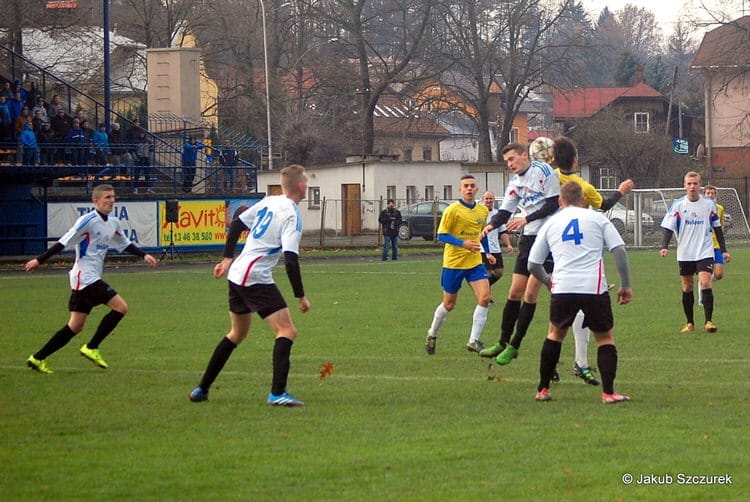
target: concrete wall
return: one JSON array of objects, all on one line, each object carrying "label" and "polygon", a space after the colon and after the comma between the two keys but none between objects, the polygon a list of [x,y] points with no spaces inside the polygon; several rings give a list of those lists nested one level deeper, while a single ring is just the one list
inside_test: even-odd
[{"label": "concrete wall", "polygon": [[[186,117],[199,121],[201,117],[200,105],[201,101],[200,86],[200,50],[192,48],[160,48],[147,50],[148,92],[148,106],[149,114],[160,114],[170,113],[180,117]],[[161,122],[156,121],[152,124],[148,124],[148,129],[157,134]]]}]

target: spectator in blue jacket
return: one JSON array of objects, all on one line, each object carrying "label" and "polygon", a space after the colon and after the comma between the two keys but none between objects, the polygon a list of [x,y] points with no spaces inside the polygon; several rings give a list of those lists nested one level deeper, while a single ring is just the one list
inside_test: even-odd
[{"label": "spectator in blue jacket", "polygon": [[68,130],[66,140],[66,148],[69,150],[71,163],[74,165],[87,165],[88,149],[89,147],[87,134],[80,126],[80,122],[77,118],[73,119],[71,128]]},{"label": "spectator in blue jacket", "polygon": [[196,167],[198,150],[204,148],[204,144],[195,140],[195,138],[191,136],[187,142],[183,144],[182,162],[183,192],[188,193],[192,191],[193,183],[196,172]]},{"label": "spectator in blue jacket", "polygon": [[92,140],[95,151],[96,164],[101,165],[107,165],[107,156],[109,152],[109,147],[108,136],[106,130],[106,123],[100,123],[97,130],[92,133]]},{"label": "spectator in blue jacket", "polygon": [[23,148],[23,166],[32,166],[36,165],[38,160],[39,150],[36,135],[33,130],[32,122],[25,122],[24,129],[20,134],[19,141]]}]

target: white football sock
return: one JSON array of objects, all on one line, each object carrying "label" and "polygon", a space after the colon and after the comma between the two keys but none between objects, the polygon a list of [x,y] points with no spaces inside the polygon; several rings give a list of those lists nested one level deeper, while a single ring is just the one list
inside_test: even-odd
[{"label": "white football sock", "polygon": [[582,311],[579,310],[572,325],[574,335],[575,347],[575,360],[579,367],[588,367],[588,347],[590,336],[590,329],[582,327],[585,317]]},{"label": "white football sock", "polygon": [[480,305],[476,305],[473,315],[473,319],[469,342],[473,342],[478,341],[481,337],[482,332],[487,320],[487,316],[488,308]]},{"label": "white football sock", "polygon": [[449,312],[444,306],[442,301],[435,310],[433,320],[429,332],[431,336],[437,337],[440,328],[444,322]]}]

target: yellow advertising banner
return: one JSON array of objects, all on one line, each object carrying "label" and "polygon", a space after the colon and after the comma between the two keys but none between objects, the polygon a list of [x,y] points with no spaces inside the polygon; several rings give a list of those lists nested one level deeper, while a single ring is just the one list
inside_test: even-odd
[{"label": "yellow advertising banner", "polygon": [[[212,199],[205,200],[186,200],[178,201],[178,214],[177,221],[171,223],[167,221],[166,210],[166,201],[159,201],[159,245],[166,248],[170,243],[170,231],[173,244],[178,247],[199,246],[224,246],[229,223],[237,214],[255,203],[259,199],[232,199],[228,200]],[[244,232],[239,242],[244,242]]]}]

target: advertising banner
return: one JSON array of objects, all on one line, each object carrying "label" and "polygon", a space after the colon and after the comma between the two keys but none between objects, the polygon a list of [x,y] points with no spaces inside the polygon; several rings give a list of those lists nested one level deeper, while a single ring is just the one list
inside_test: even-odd
[{"label": "advertising banner", "polygon": [[[110,216],[120,220],[127,237],[137,245],[145,249],[158,247],[157,234],[157,203],[153,201],[142,202],[126,201],[117,201]],[[94,209],[94,204],[90,202],[68,202],[60,203],[50,202],[47,206],[47,236],[54,238],[59,238],[70,229],[78,218]]]},{"label": "advertising banner", "polygon": [[[166,213],[166,201],[159,201],[159,245],[165,247],[169,245],[171,239],[173,244],[179,248],[206,247],[220,247],[224,245],[229,224],[235,216],[258,201],[258,199],[242,199],[220,200],[216,199],[196,200],[178,200],[178,210],[177,221],[169,223]],[[239,242],[245,242],[243,237]]]}]

